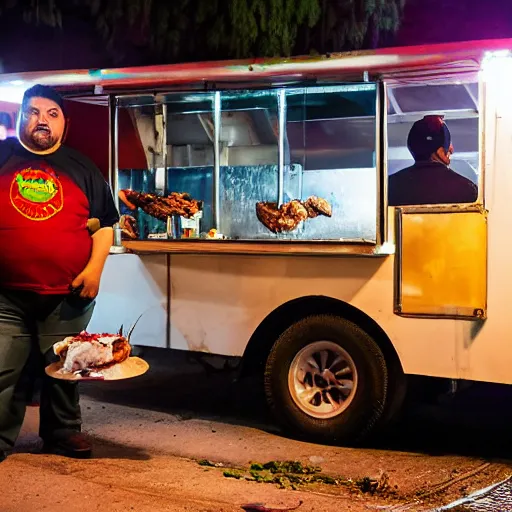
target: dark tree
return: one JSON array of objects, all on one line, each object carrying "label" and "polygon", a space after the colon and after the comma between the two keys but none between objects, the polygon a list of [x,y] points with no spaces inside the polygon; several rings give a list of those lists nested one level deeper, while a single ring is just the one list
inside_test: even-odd
[{"label": "dark tree", "polygon": [[140,43],[147,46],[151,54],[158,60],[196,60],[200,58],[239,58],[257,55],[266,56],[288,55],[292,53],[300,27],[313,27],[320,17],[318,0],[172,0],[76,0],[90,5],[92,14],[102,35],[112,48],[128,33]]},{"label": "dark tree", "polygon": [[319,53],[377,47],[382,40],[397,31],[406,0],[5,0],[0,3],[0,22],[16,14],[18,21],[38,30],[49,30],[60,34],[60,46],[70,53],[73,47],[69,26],[77,20],[89,26],[88,36],[98,45],[102,44],[101,57],[115,66],[236,58],[288,56],[292,54]]},{"label": "dark tree", "polygon": [[321,16],[319,21],[310,31],[307,35],[302,37],[302,44],[306,40],[309,47],[320,53],[334,52],[373,48],[378,47],[383,40],[389,40],[390,36],[394,35],[398,29],[401,21],[406,0],[321,0]]}]

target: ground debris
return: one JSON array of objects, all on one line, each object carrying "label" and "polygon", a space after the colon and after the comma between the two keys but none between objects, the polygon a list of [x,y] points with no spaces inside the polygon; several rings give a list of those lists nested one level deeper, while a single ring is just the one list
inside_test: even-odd
[{"label": "ground debris", "polygon": [[225,470],[223,473],[224,477],[229,478],[242,479],[244,475],[240,472],[236,470]]},{"label": "ground debris", "polygon": [[199,465],[207,467],[223,467],[224,465],[225,464],[219,463],[215,463],[210,461],[206,459],[202,459],[198,461],[198,463]]},{"label": "ground debris", "polygon": [[322,483],[336,486],[339,482],[332,477],[326,475],[322,475],[320,467],[306,465],[298,461],[271,461],[263,464],[259,463],[252,463],[249,469],[249,474],[244,479],[261,483],[269,483],[276,484],[281,488],[286,488],[297,489],[300,484]]},{"label": "ground debris", "polygon": [[360,489],[360,491],[366,494],[379,494],[392,493],[395,489],[392,488],[389,482],[389,477],[386,472],[381,472],[378,478],[364,477],[359,479],[355,481],[355,485]]},{"label": "ground debris", "polygon": [[310,466],[302,464],[300,461],[271,461],[264,464],[255,463],[251,464],[251,470],[258,471],[268,470],[272,473],[312,474],[321,472],[321,468],[316,466]]},{"label": "ground debris", "polygon": [[265,505],[257,503],[258,504],[250,504],[242,505],[241,508],[247,512],[285,512],[297,510],[302,504],[303,502],[301,499],[296,507],[282,508],[278,508],[266,507]]},{"label": "ground debris", "polygon": [[[365,477],[355,480],[339,476],[323,475],[321,467],[317,466],[306,465],[299,461],[270,461],[265,463],[254,462],[250,464],[249,468],[225,468],[222,475],[227,478],[242,479],[259,483],[276,484],[279,488],[296,490],[307,485],[320,484],[338,487],[343,487],[350,492],[391,497],[396,496],[399,488],[390,485],[388,475],[382,471],[378,477]],[[203,466],[218,467],[223,466],[210,461],[202,460],[198,463]]]}]

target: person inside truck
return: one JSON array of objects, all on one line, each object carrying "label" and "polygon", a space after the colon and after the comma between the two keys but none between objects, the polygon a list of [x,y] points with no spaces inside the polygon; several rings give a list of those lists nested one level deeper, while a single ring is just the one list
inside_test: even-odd
[{"label": "person inside truck", "polygon": [[438,115],[429,115],[414,123],[408,135],[407,146],[415,162],[412,166],[399,171],[389,177],[388,186],[388,204],[392,206],[415,205],[472,203],[476,201],[478,194],[477,186],[473,182],[457,173],[450,168],[451,156],[454,150],[450,132],[442,116]]}]

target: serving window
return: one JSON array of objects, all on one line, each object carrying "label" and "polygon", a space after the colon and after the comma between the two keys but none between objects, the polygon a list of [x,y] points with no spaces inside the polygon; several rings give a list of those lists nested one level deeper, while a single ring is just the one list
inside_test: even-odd
[{"label": "serving window", "polygon": [[[465,194],[458,194],[453,190],[454,201],[446,201],[447,194],[436,194],[434,190],[429,190],[429,194],[414,194],[415,176],[419,179],[418,174],[412,174],[408,182],[413,192],[409,195],[404,190],[401,196],[405,201],[400,205],[422,206],[448,204],[464,204],[480,202],[482,197],[481,188],[480,139],[479,102],[479,84],[475,81],[464,83],[452,83],[416,84],[392,86],[387,88],[388,104],[388,176],[392,177],[398,173],[415,165],[415,160],[408,143],[408,138],[415,123],[424,119],[441,117],[449,131],[451,145],[446,166],[458,175],[470,181],[478,193],[478,197],[473,200]],[[442,188],[446,182],[436,179],[434,172],[431,180],[422,180],[421,186],[428,188]],[[426,138],[422,141],[415,140],[416,145],[426,153],[420,160],[431,160],[429,142]],[[439,200],[432,203],[423,202],[418,200],[419,195]],[[459,186],[465,187],[464,181],[459,181]],[[451,181],[450,186],[457,186],[455,181]],[[393,192],[389,189],[390,199]]]},{"label": "serving window", "polygon": [[377,238],[378,206],[376,142],[377,138],[377,84],[362,83],[282,89],[246,90],[167,94],[154,96],[120,97],[117,101],[117,172],[116,191],[123,220],[124,238],[136,240],[159,238],[171,240],[199,239],[253,241],[361,242],[375,244]]},{"label": "serving window", "polygon": [[299,177],[299,188],[297,192],[302,198],[319,197],[327,200],[332,210],[332,217],[322,215],[303,223],[300,236],[307,239],[350,240],[376,240],[377,226],[376,118],[377,90],[375,84],[354,84],[350,85],[296,89],[286,91],[287,108],[285,138],[285,170],[292,169]]},{"label": "serving window", "polygon": [[[486,319],[487,310],[487,214],[482,204],[482,175],[480,153],[479,88],[477,83],[446,83],[442,84],[401,86],[388,88],[388,186],[390,205],[398,207],[395,213],[396,269],[395,305],[394,310],[396,314],[409,317]],[[420,130],[414,131],[416,122],[423,123]],[[441,158],[446,152],[449,147],[448,157],[445,161]],[[413,158],[415,153],[423,158]]]}]

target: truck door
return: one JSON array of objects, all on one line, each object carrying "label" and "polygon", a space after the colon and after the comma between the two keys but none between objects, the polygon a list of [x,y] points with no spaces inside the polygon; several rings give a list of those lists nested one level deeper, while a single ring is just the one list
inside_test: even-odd
[{"label": "truck door", "polygon": [[396,314],[413,317],[437,317],[475,319],[485,319],[487,314],[487,212],[478,205],[462,206],[421,207],[407,207],[397,208],[395,213],[396,239],[395,303],[394,310]]}]

